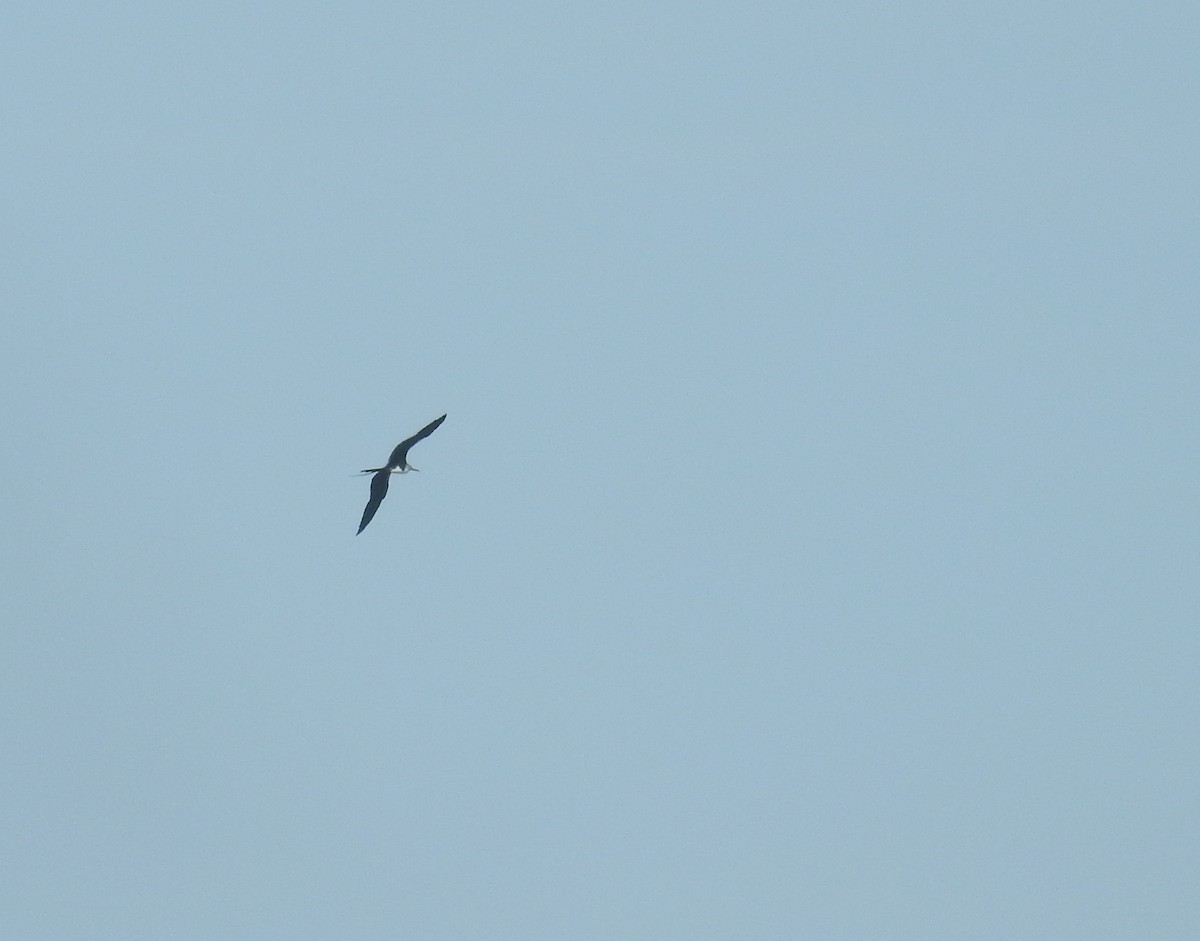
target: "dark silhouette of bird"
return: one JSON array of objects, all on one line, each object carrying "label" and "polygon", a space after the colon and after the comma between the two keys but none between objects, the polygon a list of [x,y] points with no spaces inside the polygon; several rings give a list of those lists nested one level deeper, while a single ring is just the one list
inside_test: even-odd
[{"label": "dark silhouette of bird", "polygon": [[374,473],[370,486],[370,498],[364,510],[356,535],[361,533],[374,517],[388,490],[389,480],[392,473],[402,473],[419,470],[407,463],[407,453],[413,445],[431,434],[447,418],[444,414],[395,447],[384,467],[363,469],[362,474]]}]

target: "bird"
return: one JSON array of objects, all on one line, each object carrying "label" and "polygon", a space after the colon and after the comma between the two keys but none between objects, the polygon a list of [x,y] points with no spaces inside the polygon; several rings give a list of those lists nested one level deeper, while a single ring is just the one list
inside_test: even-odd
[{"label": "bird", "polygon": [[391,474],[419,470],[407,463],[407,453],[413,445],[428,436],[441,425],[447,416],[444,414],[395,447],[384,466],[362,470],[361,474],[374,474],[370,486],[370,498],[364,510],[356,535],[360,534],[372,520],[387,492]]}]

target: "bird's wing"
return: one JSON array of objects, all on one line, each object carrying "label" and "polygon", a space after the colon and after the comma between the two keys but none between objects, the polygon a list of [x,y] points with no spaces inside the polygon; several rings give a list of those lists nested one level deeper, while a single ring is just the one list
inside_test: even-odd
[{"label": "bird's wing", "polygon": [[373,475],[370,487],[370,498],[364,510],[356,535],[363,531],[375,515],[388,490],[390,473],[386,468]]},{"label": "bird's wing", "polygon": [[444,415],[433,421],[409,438],[397,445],[390,457],[388,463],[388,467],[401,467],[405,465],[407,452],[414,444],[428,436],[448,417]]}]

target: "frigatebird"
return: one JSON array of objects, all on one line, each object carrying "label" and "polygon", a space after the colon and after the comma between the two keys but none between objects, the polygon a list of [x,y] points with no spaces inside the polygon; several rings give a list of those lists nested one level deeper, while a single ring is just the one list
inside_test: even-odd
[{"label": "frigatebird", "polygon": [[356,535],[363,531],[375,515],[388,490],[389,481],[391,473],[404,473],[419,470],[407,463],[407,453],[413,445],[431,434],[447,418],[444,414],[395,447],[384,467],[363,469],[362,474],[374,473],[370,486],[370,498],[365,508]]}]

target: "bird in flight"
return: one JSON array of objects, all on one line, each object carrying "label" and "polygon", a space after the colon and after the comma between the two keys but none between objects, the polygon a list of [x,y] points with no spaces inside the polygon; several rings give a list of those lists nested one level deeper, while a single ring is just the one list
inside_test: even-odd
[{"label": "bird in flight", "polygon": [[388,490],[389,478],[392,473],[404,473],[419,470],[407,463],[407,453],[413,445],[431,434],[447,418],[444,414],[395,447],[384,467],[363,469],[362,474],[374,473],[370,486],[370,498],[365,508],[356,535],[361,533],[374,517]]}]

